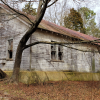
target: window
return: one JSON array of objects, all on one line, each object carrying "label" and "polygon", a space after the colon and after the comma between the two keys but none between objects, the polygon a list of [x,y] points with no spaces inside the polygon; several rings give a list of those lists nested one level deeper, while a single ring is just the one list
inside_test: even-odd
[{"label": "window", "polygon": [[52,44],[51,45],[51,58],[52,60],[56,60],[56,45]]},{"label": "window", "polygon": [[[64,60],[63,59],[63,46],[59,45],[51,44],[51,60],[58,61]],[[52,42],[54,42],[53,40]]]},{"label": "window", "polygon": [[58,60],[62,60],[63,54],[62,50],[63,52],[62,47],[61,45],[58,45]]},{"label": "window", "polygon": [[11,40],[8,40],[8,58],[11,59],[12,59],[13,51],[13,39],[9,39]]}]

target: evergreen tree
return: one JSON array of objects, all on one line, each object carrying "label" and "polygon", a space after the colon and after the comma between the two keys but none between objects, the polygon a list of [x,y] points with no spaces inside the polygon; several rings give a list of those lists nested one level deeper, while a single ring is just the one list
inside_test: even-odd
[{"label": "evergreen tree", "polygon": [[99,28],[96,26],[95,17],[96,13],[93,12],[95,11],[88,9],[90,8],[85,7],[81,7],[83,8],[78,9],[79,13],[80,13],[83,20],[83,26],[85,27],[86,33],[86,34],[98,37],[100,32]]},{"label": "evergreen tree", "polygon": [[85,29],[83,27],[83,21],[81,17],[81,14],[75,10],[74,9],[73,7],[71,10],[70,8],[70,12],[67,17],[66,15],[64,18],[64,23],[65,27],[71,29],[85,33]]},{"label": "evergreen tree", "polygon": [[36,9],[33,8],[33,3],[29,3],[31,2],[27,3],[24,7],[23,9],[22,7],[22,11],[28,14],[35,16],[36,14]]}]

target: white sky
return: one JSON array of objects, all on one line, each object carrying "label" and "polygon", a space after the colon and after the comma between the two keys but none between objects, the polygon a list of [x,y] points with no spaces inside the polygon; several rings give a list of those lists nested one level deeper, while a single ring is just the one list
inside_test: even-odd
[{"label": "white sky", "polygon": [[[67,6],[71,8],[74,7],[76,9],[79,7],[85,7],[83,6],[90,8],[91,10],[95,10],[93,11],[97,14],[96,17],[96,22],[98,22],[97,19],[98,16],[99,18],[100,14],[100,0],[84,0],[84,3],[83,1],[82,3],[83,0],[66,0],[67,4]],[[65,0],[58,0],[58,3],[60,4]],[[20,7],[22,7],[20,8],[24,7],[25,3],[22,3]],[[82,1],[77,3],[76,2],[72,2],[74,1]],[[38,6],[35,4],[34,7],[35,8]],[[58,11],[60,9],[59,7]],[[52,6],[51,5],[51,7],[52,7]]]},{"label": "white sky", "polygon": [[[100,0],[76,0],[76,1],[83,1],[83,2],[74,3],[73,0],[65,0],[68,1],[68,5],[70,5],[70,7],[74,7],[76,10],[78,7],[84,7],[84,6],[89,8],[92,10],[96,13],[96,20],[95,21],[98,22],[98,17],[100,17]],[[63,1],[63,0],[60,0],[60,1]],[[75,1],[75,0],[74,0]],[[85,2],[84,2],[85,1]]]}]

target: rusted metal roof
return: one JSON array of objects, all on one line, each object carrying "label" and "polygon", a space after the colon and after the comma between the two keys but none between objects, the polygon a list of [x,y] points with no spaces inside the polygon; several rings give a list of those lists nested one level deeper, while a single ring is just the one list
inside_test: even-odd
[{"label": "rusted metal roof", "polygon": [[[90,36],[61,26],[56,25],[56,24],[47,21],[49,21],[43,20],[41,21],[41,23],[39,24],[38,28],[45,29],[45,30],[51,31],[51,32],[58,33],[62,35],[66,35],[66,36],[73,37],[73,38],[81,39],[81,40],[87,40],[88,41],[88,40],[91,41],[91,40],[95,40],[98,39],[98,38]],[[23,16],[19,16],[22,20],[26,21],[27,23],[31,23],[25,18]],[[35,18],[34,16],[28,15],[26,14],[33,22]],[[3,6],[5,9],[9,9],[8,7],[2,4],[0,4],[0,6]],[[20,12],[23,13],[23,12]],[[12,11],[12,10],[11,10]],[[25,13],[24,13],[25,14]]]},{"label": "rusted metal roof", "polygon": [[44,28],[50,31],[58,33],[72,37],[77,38],[83,40],[94,40],[98,38],[94,37],[81,33],[67,28],[60,26],[57,25],[53,23],[43,20],[42,21],[40,24],[41,26],[46,27]]}]

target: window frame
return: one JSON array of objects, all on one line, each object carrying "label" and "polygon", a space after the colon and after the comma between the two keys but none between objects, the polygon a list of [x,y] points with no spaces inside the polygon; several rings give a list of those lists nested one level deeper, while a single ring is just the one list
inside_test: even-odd
[{"label": "window frame", "polygon": [[[13,39],[11,38],[12,39],[8,39],[7,42],[7,60],[13,60]],[[12,41],[12,47],[11,45],[10,41],[11,43]],[[11,50],[10,51],[10,49],[11,49]]]},{"label": "window frame", "polygon": [[[62,62],[63,60],[63,46],[61,45],[51,44],[51,61],[56,62]],[[55,57],[53,59],[52,52],[55,52]],[[54,50],[52,50],[52,46],[54,46]],[[57,42],[55,41],[50,41],[53,42]],[[60,46],[60,51],[59,49]],[[59,55],[60,53],[60,57]]]},{"label": "window frame", "polygon": [[[55,44],[51,44],[51,60],[56,60],[57,56],[56,45]],[[50,41],[53,42],[55,41]]]},{"label": "window frame", "polygon": [[63,46],[62,45],[58,45],[58,60],[61,60],[62,62],[63,58]]}]

